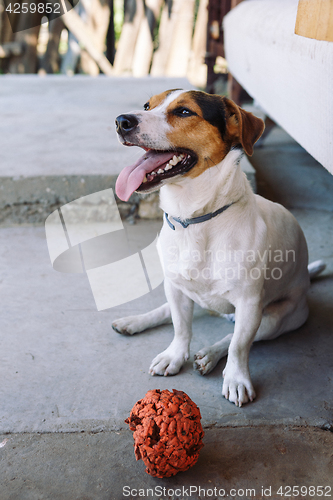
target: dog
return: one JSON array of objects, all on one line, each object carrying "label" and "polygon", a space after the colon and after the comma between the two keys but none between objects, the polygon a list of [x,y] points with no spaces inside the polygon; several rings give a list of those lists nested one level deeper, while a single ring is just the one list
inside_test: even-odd
[{"label": "dog", "polygon": [[195,355],[194,366],[202,375],[209,373],[223,356],[228,355],[223,375],[222,395],[238,407],[256,398],[249,371],[249,352],[253,341],[273,339],[304,324],[308,316],[307,293],[311,278],[320,273],[326,266],[321,260],[308,266],[308,249],[303,232],[292,214],[280,205],[254,194],[246,177],[239,166],[242,154],[252,155],[254,145],[264,131],[264,122],[225,97],[207,94],[200,91],[173,89],[154,96],[144,105],[143,110],[116,117],[116,131],[122,145],[140,147],[146,152],[136,163],[123,169],[116,182],[116,194],[126,202],[133,192],[146,193],[160,190],[160,205],[164,212],[164,223],[159,237],[158,248],[165,277],[164,284],[167,303],[146,314],[119,319],[111,325],[119,333],[130,335],[163,324],[173,322],[175,336],[168,348],[154,358],[149,371],[151,375],[176,375],[189,357],[194,302],[204,308],[233,319],[235,323],[234,332],[211,346],[201,350]]}]

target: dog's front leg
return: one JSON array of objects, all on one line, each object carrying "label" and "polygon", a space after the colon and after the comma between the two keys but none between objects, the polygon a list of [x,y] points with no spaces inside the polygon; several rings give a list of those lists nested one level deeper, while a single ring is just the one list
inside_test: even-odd
[{"label": "dog's front leg", "polygon": [[236,305],[235,322],[235,327],[229,348],[227,363],[223,375],[224,378],[222,391],[222,395],[227,399],[239,406],[253,400],[256,395],[252,385],[249,370],[249,353],[253,340],[261,322],[262,314],[262,305],[261,300],[251,299],[246,300],[242,300]]},{"label": "dog's front leg", "polygon": [[155,357],[151,364],[149,371],[150,375],[173,375],[177,374],[184,363],[189,357],[189,349],[192,333],[193,301],[174,286],[168,278],[165,278],[164,284],[166,297],[169,303],[174,330],[174,336],[173,340],[167,349]]}]

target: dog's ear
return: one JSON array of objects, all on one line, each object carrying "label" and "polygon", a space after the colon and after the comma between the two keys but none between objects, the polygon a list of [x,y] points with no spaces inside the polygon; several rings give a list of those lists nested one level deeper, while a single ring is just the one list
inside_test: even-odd
[{"label": "dog's ear", "polygon": [[242,146],[245,152],[250,156],[253,154],[253,146],[263,133],[265,127],[263,120],[257,117],[241,108],[232,101],[226,98],[224,98],[226,109],[227,130],[234,142],[239,142]]}]

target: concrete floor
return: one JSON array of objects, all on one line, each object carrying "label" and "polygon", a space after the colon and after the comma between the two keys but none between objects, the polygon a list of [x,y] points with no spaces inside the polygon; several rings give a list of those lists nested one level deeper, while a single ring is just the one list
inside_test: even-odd
[{"label": "concrete floor", "polygon": [[[333,178],[282,131],[277,128],[254,153],[253,163],[257,170],[258,191],[288,206],[300,222],[308,241],[311,261],[322,257],[328,264],[325,273],[313,283],[309,293],[310,318],[302,328],[278,339],[253,345],[250,358],[250,368],[258,399],[239,409],[221,397],[221,375],[224,359],[208,377],[202,377],[192,370],[193,355],[198,350],[232,331],[233,324],[197,309],[190,358],[178,376],[170,378],[152,377],[147,373],[151,359],[169,343],[172,337],[172,326],[164,326],[133,337],[124,337],[111,330],[111,322],[118,317],[145,311],[164,302],[163,286],[125,305],[97,312],[86,274],[62,274],[53,270],[49,259],[43,226],[0,227],[0,279],[2,310],[0,317],[1,346],[0,381],[0,500],[42,500],[117,500],[123,498],[185,499],[214,498],[286,498],[290,492],[289,487],[299,486],[300,498],[316,498],[321,496],[320,485],[328,498],[333,496],[333,400],[332,396],[333,308]],[[132,435],[124,421],[136,401],[152,388],[175,388],[185,391],[200,407],[205,434],[203,449],[197,464],[190,470],[168,479],[155,479],[144,473],[144,463],[135,461]],[[139,248],[160,228],[160,221],[139,221],[136,225],[125,224],[130,241]],[[31,146],[31,150],[20,157],[21,172],[30,172],[24,168],[38,152]],[[297,488],[289,498],[297,497]]]}]

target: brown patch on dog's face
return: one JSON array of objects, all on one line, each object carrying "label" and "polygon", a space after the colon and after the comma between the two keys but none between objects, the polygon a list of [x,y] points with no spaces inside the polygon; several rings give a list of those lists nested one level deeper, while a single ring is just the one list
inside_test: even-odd
[{"label": "brown patch on dog's face", "polygon": [[190,91],[182,94],[171,103],[166,110],[167,120],[171,126],[171,130],[167,135],[168,140],[174,145],[177,150],[182,149],[193,151],[197,157],[197,164],[189,171],[183,175],[193,178],[198,176],[205,170],[221,162],[230,150],[231,146],[230,141],[224,139],[226,129],[225,108],[223,101],[219,96],[207,94],[197,91]]},{"label": "brown patch on dog's face", "polygon": [[233,147],[242,146],[248,155],[253,155],[253,146],[262,134],[264,127],[263,121],[238,106],[227,98],[198,91],[189,91],[182,94],[170,103],[166,111],[167,122],[171,125],[171,131],[167,133],[167,138],[176,150],[186,149],[195,153],[198,159],[196,165],[183,175],[193,178],[197,177],[207,169],[221,162]]}]

